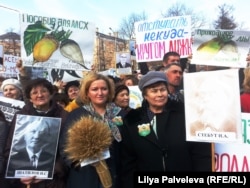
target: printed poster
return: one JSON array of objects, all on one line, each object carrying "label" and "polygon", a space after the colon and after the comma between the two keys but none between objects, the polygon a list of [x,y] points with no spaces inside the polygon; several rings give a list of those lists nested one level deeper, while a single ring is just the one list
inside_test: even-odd
[{"label": "printed poster", "polygon": [[226,70],[222,70],[202,72],[190,73],[184,75],[184,86],[186,129],[186,137],[188,141],[212,142],[217,143],[242,143],[241,115],[240,98],[238,75],[238,69],[228,69]]},{"label": "printed poster", "polygon": [[132,60],[136,60],[136,41],[134,40],[130,40],[129,43],[129,48],[131,59]]},{"label": "printed poster", "polygon": [[21,19],[21,37],[23,41],[22,43],[21,54],[25,64],[25,66],[29,66],[46,67],[52,69],[77,70],[87,71],[90,70],[93,62],[93,53],[95,38],[95,32],[96,28],[94,24],[85,20],[73,20],[65,18],[60,18],[50,17],[28,14],[21,14],[20,21]]},{"label": "printed poster", "polygon": [[[19,17],[19,13],[15,11],[7,9],[7,8],[0,7],[0,18],[2,18],[0,28],[0,76],[7,78],[13,77],[16,78],[18,73],[16,68],[15,67],[15,62],[21,55],[21,45],[20,30]],[[12,18],[7,20],[6,22],[6,18]]]},{"label": "printed poster", "polygon": [[116,73],[119,75],[125,75],[132,74],[132,66],[131,57],[129,52],[117,52],[116,54],[115,52],[116,58]]},{"label": "printed poster", "polygon": [[215,146],[215,157],[216,161],[215,170],[218,172],[250,172],[250,113],[242,113],[242,117],[241,121],[242,121],[243,142],[242,144],[222,143],[216,143]]},{"label": "printed poster", "polygon": [[4,113],[5,117],[5,119],[9,122],[11,122],[16,112],[22,109],[25,104],[24,101],[14,99],[5,97],[4,96],[0,96],[0,110]]},{"label": "printed poster", "polygon": [[56,158],[57,148],[58,142],[61,123],[61,118],[41,117],[40,116],[22,115],[18,114],[17,117],[11,148],[7,166],[6,174],[5,178],[18,178],[36,176],[37,179],[53,179],[54,166]]},{"label": "printed poster", "polygon": [[135,22],[136,47],[136,60],[138,63],[142,62],[161,61],[165,53],[172,51],[179,53],[182,58],[186,57],[192,54],[191,25],[191,16],[180,16],[176,17],[161,18],[154,20],[150,20]]},{"label": "printed poster", "polygon": [[219,66],[243,68],[247,66],[246,58],[250,48],[250,31],[223,30],[211,30],[199,29],[195,31],[193,47],[193,54],[191,64]]},{"label": "printed poster", "polygon": [[130,40],[129,43],[129,48],[131,57],[132,56],[136,56],[136,50],[135,52],[136,47],[136,43],[135,40]]}]

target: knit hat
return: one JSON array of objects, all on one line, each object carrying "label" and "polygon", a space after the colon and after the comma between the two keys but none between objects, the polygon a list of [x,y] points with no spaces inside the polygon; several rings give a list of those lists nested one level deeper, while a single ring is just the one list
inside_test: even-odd
[{"label": "knit hat", "polygon": [[123,90],[127,90],[129,94],[129,89],[126,85],[122,84],[117,84],[119,85],[116,85],[115,89],[115,93],[114,100],[118,94]]},{"label": "knit hat", "polygon": [[167,83],[167,79],[165,73],[161,71],[149,71],[147,74],[143,75],[139,81],[139,84],[138,85],[140,90],[142,91],[145,87],[153,84],[159,82],[163,82]]},{"label": "knit hat", "polygon": [[72,86],[80,87],[78,86],[80,86],[80,82],[77,80],[73,80],[75,81],[71,81],[67,82],[66,86],[65,84],[65,89],[64,89],[66,94],[68,95],[68,89]]},{"label": "knit hat", "polygon": [[8,85],[12,85],[21,90],[22,90],[22,86],[19,80],[12,78],[8,78],[10,79],[7,79],[3,81],[1,86],[1,90],[4,90],[4,87]]}]

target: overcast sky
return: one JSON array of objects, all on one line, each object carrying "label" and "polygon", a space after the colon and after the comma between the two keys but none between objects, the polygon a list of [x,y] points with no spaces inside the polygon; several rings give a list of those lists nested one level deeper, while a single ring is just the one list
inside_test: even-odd
[{"label": "overcast sky", "polygon": [[248,17],[250,4],[250,0],[217,0],[212,2],[207,0],[173,0],[169,3],[171,1],[161,0],[120,0],[50,0],[0,0],[0,16],[1,21],[0,30],[0,34],[6,32],[6,28],[13,28],[13,18],[16,22],[18,16],[6,18],[2,15],[2,9],[18,13],[17,11],[43,16],[55,17],[73,19],[84,20],[95,23],[96,27],[98,27],[100,32],[108,34],[110,31],[109,27],[114,31],[118,30],[120,24],[123,19],[128,17],[132,13],[142,13],[144,10],[149,19],[161,18],[161,13],[164,12],[176,2],[185,3],[187,7],[193,9],[193,11],[198,12],[205,15],[207,18],[214,19],[217,15],[216,11],[219,4],[225,2],[235,7],[233,14],[237,21],[241,23],[244,22],[246,30],[250,30],[250,22]]}]

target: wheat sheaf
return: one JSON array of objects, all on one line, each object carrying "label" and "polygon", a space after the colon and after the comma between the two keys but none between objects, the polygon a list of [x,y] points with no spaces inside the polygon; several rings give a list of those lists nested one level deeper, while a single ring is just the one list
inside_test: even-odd
[{"label": "wheat sheaf", "polygon": [[[83,117],[72,125],[68,131],[67,140],[65,148],[65,151],[69,159],[77,165],[75,166],[79,165],[83,160],[91,158],[100,158],[105,150],[111,146],[112,140],[112,134],[108,125],[103,122],[98,120],[95,120],[90,116],[86,117]],[[105,160],[101,160],[91,165],[95,167],[101,182],[104,188],[108,188],[112,187],[112,179],[107,165]]]},{"label": "wheat sheaf", "polygon": [[97,158],[101,156],[102,152],[110,146],[112,142],[112,135],[110,130],[108,126],[102,122],[97,120],[94,120],[93,117],[87,116],[89,117],[83,117],[72,125],[72,126],[68,131],[68,138],[66,144],[65,151],[70,159],[74,162],[79,165],[83,160],[90,158]]}]

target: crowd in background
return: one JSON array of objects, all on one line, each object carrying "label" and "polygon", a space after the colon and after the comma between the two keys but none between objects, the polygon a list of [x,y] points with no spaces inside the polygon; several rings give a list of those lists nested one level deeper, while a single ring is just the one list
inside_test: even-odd
[{"label": "crowd in background", "polygon": [[[133,172],[139,171],[213,171],[213,160],[210,143],[190,143],[185,140],[185,114],[183,90],[183,73],[197,71],[190,63],[190,59],[185,58],[184,63],[177,52],[169,52],[164,55],[162,65],[142,75],[137,72],[119,77],[107,76],[91,72],[82,79],[65,82],[58,80],[52,83],[43,78],[31,79],[26,73],[20,59],[16,65],[19,71],[19,78],[0,78],[2,96],[25,102],[25,106],[14,115],[13,121],[9,123],[5,120],[4,113],[0,113],[0,163],[0,185],[6,188],[14,187],[16,188],[30,186],[31,188],[36,187],[80,188],[84,187],[99,188],[104,186],[93,165],[88,165],[83,167],[77,166],[65,152],[65,147],[68,137],[67,132],[84,117],[90,117],[103,122],[110,128],[112,135],[112,143],[110,147],[110,157],[106,161],[112,180],[112,187],[133,187]],[[57,117],[62,119],[58,148],[56,155],[54,174],[52,180],[44,180],[38,179],[34,176],[18,179],[8,179],[4,178],[16,123],[17,114],[51,117]],[[242,112],[250,113],[250,72],[248,67],[240,70],[240,87]],[[129,105],[130,86],[138,86],[143,96],[142,106],[137,109],[132,109]],[[117,117],[121,117],[122,126],[111,121]],[[246,61],[250,60],[249,55]]]}]

